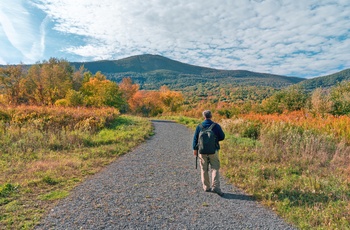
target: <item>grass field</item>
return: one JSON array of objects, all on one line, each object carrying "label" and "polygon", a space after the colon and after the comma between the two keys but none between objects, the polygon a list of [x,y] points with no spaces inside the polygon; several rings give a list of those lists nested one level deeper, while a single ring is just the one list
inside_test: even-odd
[{"label": "grass field", "polygon": [[[350,121],[347,117],[308,117],[301,113],[277,115],[264,115],[250,114],[231,119],[221,120],[220,123],[226,134],[226,139],[222,142],[220,154],[222,173],[236,186],[255,197],[258,201],[272,209],[289,222],[301,229],[350,229],[350,153],[349,140],[350,134],[347,127]],[[152,134],[152,126],[148,120],[129,116],[121,116],[116,109],[73,109],[34,107],[0,108],[0,227],[7,229],[32,229],[40,219],[58,200],[68,196],[71,189],[91,175],[97,172],[121,155],[129,151]],[[163,118],[174,120],[194,129],[202,120],[176,116]]]},{"label": "grass field", "polygon": [[[342,128],[350,121],[349,117],[313,117],[308,121],[306,116],[301,113],[285,115],[257,115],[251,114],[232,119],[223,120],[219,122],[226,134],[226,138],[221,145],[220,157],[222,173],[235,185],[254,197],[258,201],[272,209],[287,221],[300,229],[350,229],[350,152],[348,128]],[[194,129],[201,120],[183,117],[171,118]]]},{"label": "grass field", "polygon": [[19,107],[17,108],[1,108],[0,113],[0,224],[0,229],[32,229],[44,214],[59,200],[69,195],[70,190],[83,181],[89,176],[99,171],[105,166],[115,160],[118,156],[127,152],[147,138],[153,131],[151,123],[147,120],[129,116],[120,116],[118,111],[113,109],[79,109],[32,107]]}]

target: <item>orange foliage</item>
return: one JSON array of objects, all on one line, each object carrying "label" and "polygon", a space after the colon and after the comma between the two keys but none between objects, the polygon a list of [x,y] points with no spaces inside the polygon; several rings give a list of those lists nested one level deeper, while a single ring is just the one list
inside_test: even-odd
[{"label": "orange foliage", "polygon": [[171,112],[175,112],[179,109],[182,104],[184,100],[183,96],[181,92],[171,91],[168,87],[164,86],[163,85],[160,89],[160,98],[161,100],[164,105],[164,109],[167,110],[167,109]]},{"label": "orange foliage", "polygon": [[167,111],[171,112],[175,112],[179,110],[183,103],[183,97],[181,92],[172,91],[165,86],[161,86],[160,91],[150,91],[144,90],[136,91],[133,95],[128,101],[128,103],[132,112],[146,116],[155,116],[162,113]]},{"label": "orange foliage", "polygon": [[139,89],[139,85],[137,84],[133,84],[132,80],[129,76],[128,78],[123,78],[121,83],[119,84],[119,88],[123,95],[123,97],[127,100],[131,99]]},{"label": "orange foliage", "polygon": [[133,112],[147,116],[152,115],[150,116],[154,116],[162,112],[161,103],[159,92],[155,91],[147,91],[141,90],[143,91],[137,91],[132,98],[128,101],[130,108]]},{"label": "orange foliage", "polygon": [[306,129],[313,130],[317,130],[335,137],[340,141],[342,140],[349,144],[350,144],[350,117],[346,116],[335,116],[331,115],[323,116],[313,116],[309,114],[304,111],[293,111],[293,112],[281,114],[255,114],[257,113],[242,114],[241,117],[249,120],[258,121],[263,123],[282,122],[288,123]]}]

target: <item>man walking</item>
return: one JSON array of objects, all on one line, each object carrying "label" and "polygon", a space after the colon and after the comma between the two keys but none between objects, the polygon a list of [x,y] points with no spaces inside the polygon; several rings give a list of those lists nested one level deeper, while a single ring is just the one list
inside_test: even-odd
[{"label": "man walking", "polygon": [[[202,113],[205,120],[200,124],[197,127],[194,134],[193,143],[193,152],[195,156],[199,156],[200,162],[201,174],[201,178],[203,186],[204,191],[209,192],[214,192],[223,197],[223,192],[221,191],[219,177],[219,172],[220,164],[218,156],[218,151],[220,148],[219,142],[225,139],[225,135],[220,125],[212,121],[212,114],[210,110],[206,110]],[[210,147],[205,150],[202,143],[205,138],[208,142],[211,141],[210,133],[214,133],[214,148],[210,148]],[[204,132],[209,133],[208,137],[204,138],[202,136]],[[211,169],[211,182],[209,179],[209,164]]]}]

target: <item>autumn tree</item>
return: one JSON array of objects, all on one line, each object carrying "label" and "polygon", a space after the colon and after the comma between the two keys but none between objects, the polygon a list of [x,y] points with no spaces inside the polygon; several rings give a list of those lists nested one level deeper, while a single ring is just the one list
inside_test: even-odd
[{"label": "autumn tree", "polygon": [[160,89],[160,98],[164,106],[164,110],[172,112],[177,112],[183,103],[184,99],[183,96],[181,92],[172,91],[166,86],[162,86]]},{"label": "autumn tree", "polygon": [[72,89],[76,91],[79,91],[83,84],[84,83],[85,73],[89,73],[85,71],[84,66],[81,66],[78,70],[74,72],[72,79]]},{"label": "autumn tree", "polygon": [[330,92],[331,96],[332,105],[332,109],[331,113],[334,115],[341,115],[350,114],[350,82],[344,82],[346,83],[341,83],[336,86],[332,87]]},{"label": "autumn tree", "polygon": [[44,86],[43,87],[42,77],[40,73],[40,67],[37,63],[37,65],[34,65],[29,69],[27,77],[24,79],[23,88],[23,92],[29,103],[39,105],[44,103],[45,99]]},{"label": "autumn tree", "polygon": [[107,80],[105,76],[98,71],[93,77],[89,78],[89,81],[84,83],[81,89],[84,96],[85,104],[88,106],[94,106],[99,107],[108,106],[115,107],[119,109],[127,102],[122,98],[122,94],[119,89],[118,85],[114,82]]},{"label": "autumn tree", "polygon": [[155,116],[162,113],[163,111],[163,106],[162,102],[160,98],[160,93],[157,91],[150,91],[140,90],[135,93],[133,97],[130,101],[129,103],[131,111],[137,114],[145,116]]},{"label": "autumn tree", "polygon": [[84,104],[84,95],[81,91],[71,90],[73,89],[69,90],[68,91],[66,95],[65,100],[67,101],[67,105],[70,106],[75,106],[73,107],[79,106],[83,106]]},{"label": "autumn tree", "polygon": [[179,110],[184,100],[181,92],[171,91],[167,86],[163,86],[157,91],[153,91],[139,90],[134,93],[132,98],[129,99],[129,104],[131,112],[145,116],[155,116],[167,111],[171,112],[175,112]]},{"label": "autumn tree", "polygon": [[281,113],[284,111],[291,111],[300,110],[305,107],[307,99],[307,95],[301,88],[296,86],[293,86],[275,93],[270,97],[262,101],[262,110],[267,113]]},{"label": "autumn tree", "polygon": [[25,92],[28,97],[32,103],[40,105],[52,105],[56,100],[61,99],[65,97],[68,90],[72,88],[72,81],[73,69],[67,61],[52,58],[47,61],[34,65],[30,68],[27,76],[25,82]]},{"label": "autumn tree", "polygon": [[[134,95],[138,92],[139,88],[139,85],[137,84],[133,84],[132,79],[128,77],[129,78],[123,78],[121,83],[119,85],[119,89],[122,94],[123,99],[127,102],[130,103]],[[125,112],[130,110],[128,109],[130,109],[128,104],[125,104],[125,107],[121,110]]]},{"label": "autumn tree", "polygon": [[323,116],[327,113],[331,112],[332,107],[332,103],[329,92],[328,90],[325,90],[321,88],[318,88],[312,92],[311,99],[311,110],[315,115],[317,114],[321,114],[319,115]]},{"label": "autumn tree", "polygon": [[8,66],[5,68],[0,68],[0,91],[4,96],[7,103],[12,105],[16,105],[20,104],[23,99],[22,97],[21,82],[24,78],[25,72],[22,65],[19,65],[15,66]]},{"label": "autumn tree", "polygon": [[281,93],[275,93],[274,95],[262,101],[261,105],[262,107],[262,111],[268,113],[268,114],[277,113],[282,113],[284,109],[283,100],[283,94]]},{"label": "autumn tree", "polygon": [[304,108],[305,108],[306,103],[308,96],[303,90],[301,87],[297,86],[293,86],[286,89],[286,93],[284,98],[283,103],[285,103],[287,111],[293,111],[300,110]]}]

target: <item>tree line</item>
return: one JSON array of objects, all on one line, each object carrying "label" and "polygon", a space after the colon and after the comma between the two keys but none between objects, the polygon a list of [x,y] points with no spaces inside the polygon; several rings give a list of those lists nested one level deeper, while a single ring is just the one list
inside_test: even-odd
[{"label": "tree line", "polygon": [[328,114],[336,116],[346,115],[350,114],[350,81],[343,81],[331,87],[325,88],[317,88],[310,92],[301,85],[297,84],[283,89],[277,89],[269,87],[255,86],[242,86],[236,87],[228,85],[224,86],[211,84],[199,84],[190,88],[191,90],[184,90],[185,100],[183,110],[190,115],[196,115],[196,111],[200,111],[206,108],[209,108],[223,117],[230,118],[236,115],[249,113],[270,114],[281,114],[286,112],[290,112],[303,110],[310,114],[324,116]]},{"label": "tree line", "polygon": [[309,93],[303,88],[297,85],[289,87],[274,94],[270,97],[262,101],[260,111],[270,114],[275,113],[281,113],[287,111],[307,110],[315,115],[322,115],[330,114],[338,116],[339,115],[350,115],[350,82],[345,81],[330,88],[317,88],[313,91]]},{"label": "tree line", "polygon": [[69,106],[76,107],[80,106],[93,107],[114,107],[118,109],[123,113],[128,112],[148,116],[153,116],[168,111],[174,112],[178,110],[183,102],[183,96],[181,92],[172,91],[164,85],[158,90],[148,91],[140,90],[138,85],[133,83],[131,78],[124,78],[120,84],[109,80],[100,71],[95,74],[85,70],[82,65],[77,71],[71,66],[69,62],[63,59],[50,58],[48,61],[43,61],[27,68],[23,65],[10,65],[0,69],[0,104],[13,106],[22,105],[53,106]]},{"label": "tree line", "polygon": [[157,90],[140,90],[140,86],[134,83],[130,77],[124,77],[119,84],[106,78],[100,71],[95,74],[85,70],[82,65],[77,71],[66,60],[52,59],[35,64],[28,68],[22,65],[8,66],[0,69],[0,104],[11,105],[66,106],[76,107],[80,106],[93,107],[116,107],[123,113],[131,113],[146,116],[153,116],[167,112],[175,112],[194,113],[204,107],[209,108],[228,118],[236,114],[253,112],[266,114],[281,113],[286,111],[307,110],[315,114],[350,115],[350,83],[345,81],[330,88],[318,88],[311,92],[299,85],[295,85],[282,89],[278,89],[265,86],[236,86],[228,84],[224,85],[213,83],[198,83],[190,87],[182,88],[183,94],[178,91],[174,91],[163,85]]}]

